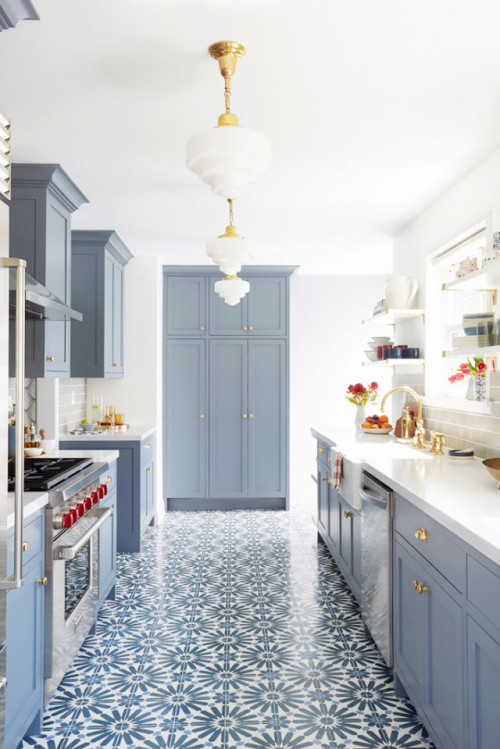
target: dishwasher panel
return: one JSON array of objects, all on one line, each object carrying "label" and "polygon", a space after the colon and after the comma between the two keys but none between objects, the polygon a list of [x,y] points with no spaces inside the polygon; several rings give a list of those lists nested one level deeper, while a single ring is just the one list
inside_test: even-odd
[{"label": "dishwasher panel", "polygon": [[363,472],[360,487],[360,497],[362,501],[361,536],[361,605],[363,620],[389,667],[393,666],[393,643],[392,622],[393,618],[392,601],[392,491],[372,476]]}]

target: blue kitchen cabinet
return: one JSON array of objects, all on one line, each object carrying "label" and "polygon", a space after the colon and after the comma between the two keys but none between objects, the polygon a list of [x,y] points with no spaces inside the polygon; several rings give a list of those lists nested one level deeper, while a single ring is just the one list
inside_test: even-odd
[{"label": "blue kitchen cabinet", "polygon": [[[76,185],[58,164],[12,164],[12,197],[10,211],[10,256],[26,259],[28,272],[66,304],[78,308],[72,301],[71,288],[71,214],[87,200]],[[26,377],[69,377],[71,353],[71,323],[67,321],[41,320],[26,320]],[[10,353],[10,371],[12,377],[14,370],[14,353],[11,345]],[[14,338],[11,334],[11,344]]]},{"label": "blue kitchen cabinet", "polygon": [[101,483],[106,485],[108,489],[107,495],[100,502],[100,506],[104,508],[108,507],[112,508],[113,513],[99,531],[99,592],[98,609],[107,597],[114,600],[115,596],[117,543],[117,464],[113,463],[100,479]]},{"label": "blue kitchen cabinet", "polygon": [[497,749],[500,745],[500,711],[499,706],[500,684],[500,639],[495,639],[481,627],[472,617],[467,616],[467,646],[468,688],[467,699],[469,722],[469,749]]},{"label": "blue kitchen cabinet", "polygon": [[281,508],[287,506],[288,484],[288,310],[289,278],[296,268],[270,266],[255,267],[240,275],[249,278],[254,299],[246,297],[238,305],[229,306],[214,292],[214,283],[222,277],[216,267],[164,266],[165,352],[165,501],[167,509],[248,507]]},{"label": "blue kitchen cabinet", "polygon": [[319,534],[325,539],[329,533],[329,488],[327,475],[323,467],[318,467],[317,496],[317,521]]},{"label": "blue kitchen cabinet", "polygon": [[166,489],[168,497],[200,499],[206,496],[208,410],[207,412],[207,373],[206,350],[207,344],[205,340],[171,338],[166,342],[166,418],[165,422],[166,434]]},{"label": "blue kitchen cabinet", "polygon": [[154,483],[145,484],[143,478],[143,467],[153,464],[155,448],[155,433],[142,440],[113,440],[112,436],[108,439],[96,438],[96,440],[74,441],[60,440],[60,449],[83,450],[118,450],[120,454],[117,464],[116,530],[117,538],[117,552],[122,553],[140,552],[141,538],[146,527],[154,523],[155,513],[155,504]]},{"label": "blue kitchen cabinet", "polygon": [[[6,669],[7,683],[5,713],[5,749],[15,749],[25,734],[40,734],[43,705],[44,623],[44,509],[28,518],[24,530],[24,539],[27,547],[23,555],[23,573],[24,583],[22,587],[7,593],[6,641],[7,649]],[[9,565],[12,561],[13,534],[11,529],[8,536]],[[9,569],[7,574],[12,574],[13,570]]]},{"label": "blue kitchen cabinet", "polygon": [[39,20],[39,16],[31,0],[0,0],[0,32],[14,28],[20,20]]},{"label": "blue kitchen cabinet", "polygon": [[248,434],[247,362],[248,348],[246,341],[234,339],[210,340],[210,401],[209,422],[210,444],[209,496],[215,498],[244,498],[248,492],[247,472]]},{"label": "blue kitchen cabinet", "polygon": [[123,302],[124,268],[133,255],[114,231],[89,230],[71,232],[72,278],[72,299],[74,307],[83,314],[83,322],[71,322],[71,377],[89,377],[110,378],[123,377]]}]

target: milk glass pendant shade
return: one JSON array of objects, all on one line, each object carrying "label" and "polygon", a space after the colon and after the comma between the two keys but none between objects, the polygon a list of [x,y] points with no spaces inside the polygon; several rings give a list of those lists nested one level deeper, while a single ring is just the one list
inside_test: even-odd
[{"label": "milk glass pendant shade", "polygon": [[188,167],[198,175],[202,181],[210,185],[216,194],[227,199],[237,197],[269,167],[271,159],[270,143],[266,136],[256,131],[240,127],[237,116],[230,111],[231,78],[235,71],[237,59],[246,53],[246,48],[236,42],[223,41],[213,44],[209,49],[210,55],[219,61],[220,70],[225,80],[225,113],[220,116],[216,127],[209,131],[192,136],[185,147]]},{"label": "milk glass pendant shade", "polygon": [[230,275],[219,281],[218,281],[213,285],[215,290],[225,301],[227,305],[234,306],[239,303],[242,298],[249,292],[250,288],[249,282],[242,280],[236,275]]},{"label": "milk glass pendant shade", "polygon": [[206,247],[206,253],[220,268],[223,273],[228,276],[233,276],[240,272],[242,266],[248,263],[252,257],[252,246],[250,242],[238,234],[236,228],[233,224],[233,200],[229,199],[230,211],[230,223],[226,228],[224,234],[220,235],[216,238],[208,241]]}]

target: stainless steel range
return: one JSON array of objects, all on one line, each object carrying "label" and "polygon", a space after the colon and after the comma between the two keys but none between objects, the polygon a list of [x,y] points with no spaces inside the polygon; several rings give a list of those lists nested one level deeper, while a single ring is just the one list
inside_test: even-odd
[{"label": "stainless steel range", "polygon": [[45,565],[46,585],[45,608],[44,704],[47,704],[84,640],[95,624],[99,591],[99,554],[98,531],[113,513],[112,507],[100,508],[100,501],[107,493],[107,486],[102,475],[107,469],[107,463],[93,463],[91,459],[73,458],[41,458],[26,461],[24,490],[48,490],[49,499],[45,519]]}]

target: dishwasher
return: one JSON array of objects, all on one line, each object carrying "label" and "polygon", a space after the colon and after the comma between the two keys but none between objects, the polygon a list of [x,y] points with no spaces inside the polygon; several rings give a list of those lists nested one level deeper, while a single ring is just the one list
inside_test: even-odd
[{"label": "dishwasher", "polygon": [[359,490],[362,503],[361,528],[361,606],[363,621],[389,667],[393,667],[393,642],[392,621],[393,617],[392,596],[392,509],[393,502],[392,490],[363,470]]}]

